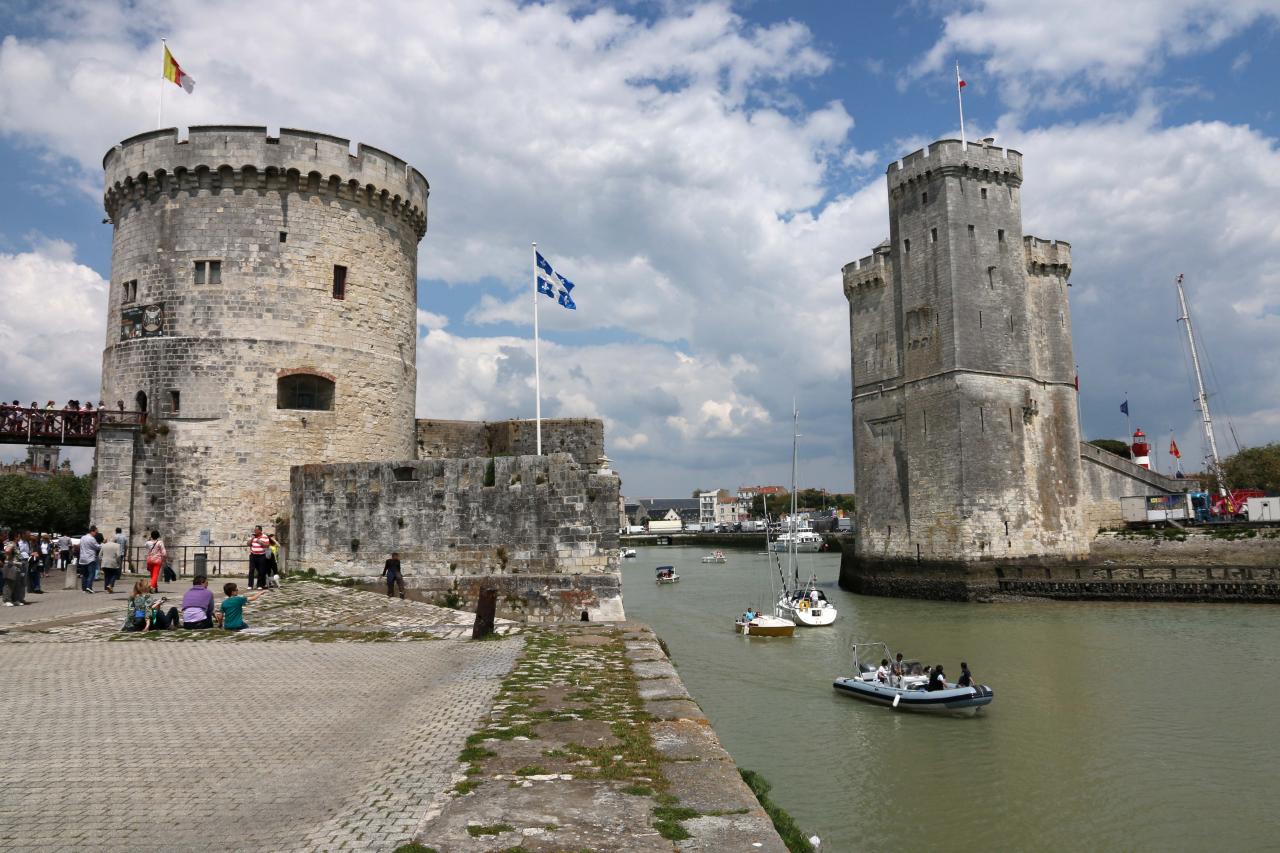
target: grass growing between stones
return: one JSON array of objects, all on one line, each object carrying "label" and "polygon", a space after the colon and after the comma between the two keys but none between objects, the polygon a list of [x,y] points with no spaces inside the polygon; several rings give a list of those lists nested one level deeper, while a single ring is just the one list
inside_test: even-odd
[{"label": "grass growing between stones", "polygon": [[[500,687],[489,724],[468,738],[459,759],[466,764],[466,779],[454,786],[454,795],[465,796],[486,783],[486,763],[502,750],[494,741],[535,740],[537,725],[589,721],[604,722],[617,742],[609,744],[566,742],[561,746],[541,751],[545,758],[568,762],[573,771],[560,777],[621,783],[618,789],[625,795],[654,798],[653,825],[667,840],[682,840],[690,837],[682,822],[700,815],[696,810],[680,806],[677,798],[666,792],[669,784],[662,770],[663,759],[654,746],[647,724],[653,719],[645,711],[626,652],[621,630],[586,635],[606,638],[604,644],[575,646],[564,631],[534,630],[527,633],[524,653]],[[536,784],[526,777],[555,773],[538,765],[525,765],[513,773],[520,785]],[[547,701],[548,696],[563,697]]]},{"label": "grass growing between stones", "polygon": [[767,796],[772,787],[761,775],[750,770],[740,769],[740,774],[770,818],[776,830],[791,853],[814,853],[814,849],[803,832],[788,813]]},{"label": "grass growing between stones", "polygon": [[473,837],[495,836],[505,832],[512,832],[515,828],[509,824],[502,823],[493,825],[479,826],[473,825],[467,827],[467,833]]}]

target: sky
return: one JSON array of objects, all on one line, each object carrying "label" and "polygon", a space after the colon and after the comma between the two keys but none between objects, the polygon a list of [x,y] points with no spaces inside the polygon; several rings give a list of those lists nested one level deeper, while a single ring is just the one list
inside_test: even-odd
[{"label": "sky", "polygon": [[[238,124],[315,129],[385,149],[413,163],[431,182],[429,230],[419,248],[418,417],[492,419],[534,416],[530,241],[576,284],[574,313],[546,301],[541,313],[543,416],[603,418],[607,448],[628,497],[684,497],[696,489],[789,482],[793,399],[800,413],[800,486],[853,490],[849,329],[840,269],[888,236],[885,166],[935,139],[959,136],[954,63],[963,69],[966,132],[1024,152],[1024,233],[1072,243],[1071,305],[1084,437],[1123,437],[1122,401],[1154,442],[1160,467],[1172,433],[1195,470],[1202,444],[1173,282],[1184,273],[1225,450],[1280,440],[1280,114],[1277,110],[1279,0],[971,0],[967,2],[507,2],[503,0],[387,0],[359,11],[348,2],[314,0],[304,5],[242,0],[0,0],[0,398],[34,400],[98,397],[112,231],[103,223],[101,157],[115,142],[155,127],[162,89],[165,125]],[[162,35],[196,86],[191,95],[160,79]]]}]

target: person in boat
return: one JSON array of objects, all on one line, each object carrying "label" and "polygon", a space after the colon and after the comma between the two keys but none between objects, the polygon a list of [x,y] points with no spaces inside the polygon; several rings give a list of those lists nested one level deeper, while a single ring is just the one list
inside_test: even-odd
[{"label": "person in boat", "polygon": [[820,599],[821,593],[816,589],[811,590],[809,595],[810,597],[811,605],[815,608],[819,606]]},{"label": "person in boat", "polygon": [[956,683],[956,687],[973,687],[972,676],[967,664],[967,662],[960,662],[961,673]]},{"label": "person in boat", "polygon": [[938,664],[930,671],[927,689],[929,692],[944,690],[948,689],[942,664]]},{"label": "person in boat", "polygon": [[889,678],[889,662],[887,658],[882,660],[875,673],[876,682],[887,683]]},{"label": "person in boat", "polygon": [[753,609],[749,606],[744,613],[744,621],[749,622],[755,618],[756,614]]}]

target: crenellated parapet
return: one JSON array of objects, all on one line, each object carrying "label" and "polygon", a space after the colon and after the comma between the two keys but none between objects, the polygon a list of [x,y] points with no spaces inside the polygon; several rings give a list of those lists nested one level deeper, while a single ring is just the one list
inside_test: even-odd
[{"label": "crenellated parapet", "polygon": [[852,300],[856,294],[871,289],[883,288],[892,281],[891,247],[887,239],[874,249],[872,254],[846,265],[843,269],[843,285],[846,298]]},{"label": "crenellated parapet", "polygon": [[984,141],[963,143],[959,140],[948,139],[937,141],[890,164],[887,169],[887,179],[890,194],[898,193],[919,183],[925,183],[942,176],[958,176],[982,182],[1019,187],[1022,182],[1022,154],[1016,150],[997,147]]},{"label": "crenellated parapet", "polygon": [[282,128],[277,136],[270,136],[265,127],[225,126],[193,126],[184,140],[175,127],[133,136],[109,150],[102,161],[106,175],[105,210],[114,221],[129,207],[164,196],[253,192],[292,193],[332,197],[407,223],[420,241],[426,232],[429,185],[422,174],[402,160],[379,149],[321,133]]},{"label": "crenellated parapet", "polygon": [[1070,243],[1062,241],[1049,240],[1030,236],[1024,236],[1024,251],[1028,276],[1050,276],[1065,279],[1069,278],[1072,268]]}]

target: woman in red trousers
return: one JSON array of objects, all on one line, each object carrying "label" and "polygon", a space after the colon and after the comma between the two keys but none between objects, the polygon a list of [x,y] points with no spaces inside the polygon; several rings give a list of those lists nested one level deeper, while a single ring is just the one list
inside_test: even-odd
[{"label": "woman in red trousers", "polygon": [[150,574],[150,585],[152,594],[157,592],[161,572],[166,560],[167,552],[158,530],[151,530],[150,539],[147,543],[147,554],[146,561]]}]

